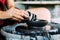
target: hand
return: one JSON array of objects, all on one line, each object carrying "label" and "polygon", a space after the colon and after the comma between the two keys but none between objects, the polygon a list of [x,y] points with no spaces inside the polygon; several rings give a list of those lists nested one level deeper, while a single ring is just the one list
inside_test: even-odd
[{"label": "hand", "polygon": [[24,18],[28,18],[28,16],[24,10],[15,9],[14,12],[13,17],[12,18],[16,20],[20,20],[18,21],[24,20]]},{"label": "hand", "polygon": [[20,21],[25,19],[23,18],[28,18],[28,15],[25,13],[28,13],[23,10],[21,10],[14,8],[10,8],[7,12],[9,15],[9,17],[15,20]]}]

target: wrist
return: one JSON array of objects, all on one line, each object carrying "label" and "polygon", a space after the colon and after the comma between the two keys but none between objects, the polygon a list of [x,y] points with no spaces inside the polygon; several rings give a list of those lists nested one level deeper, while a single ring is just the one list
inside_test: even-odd
[{"label": "wrist", "polygon": [[8,14],[8,13],[5,12],[7,11],[2,11],[0,12],[1,16],[0,14],[0,19],[6,19],[10,18]]},{"label": "wrist", "polygon": [[9,6],[8,9],[13,8],[15,8],[15,6]]},{"label": "wrist", "polygon": [[12,15],[8,12],[10,11],[7,11],[3,12],[5,13],[5,18],[8,19],[12,17]]}]

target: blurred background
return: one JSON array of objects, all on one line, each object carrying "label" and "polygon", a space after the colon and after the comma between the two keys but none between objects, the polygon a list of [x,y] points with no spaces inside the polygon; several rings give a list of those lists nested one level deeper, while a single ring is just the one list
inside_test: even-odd
[{"label": "blurred background", "polygon": [[60,16],[60,0],[15,0],[16,7],[17,7],[24,10],[31,8],[40,7],[44,7],[49,9],[51,13],[51,18],[59,18]]}]

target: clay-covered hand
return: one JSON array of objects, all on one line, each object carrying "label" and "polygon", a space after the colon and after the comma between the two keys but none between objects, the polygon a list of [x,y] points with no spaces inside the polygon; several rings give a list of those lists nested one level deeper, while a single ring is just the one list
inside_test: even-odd
[{"label": "clay-covered hand", "polygon": [[24,20],[24,18],[28,18],[27,12],[26,11],[15,8],[11,7],[13,8],[11,8],[8,10],[6,12],[8,16],[8,18],[11,18],[18,21]]}]

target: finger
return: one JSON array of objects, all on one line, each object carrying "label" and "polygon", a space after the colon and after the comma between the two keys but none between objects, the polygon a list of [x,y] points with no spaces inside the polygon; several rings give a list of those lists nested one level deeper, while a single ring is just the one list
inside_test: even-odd
[{"label": "finger", "polygon": [[20,11],[22,12],[16,10],[14,15],[18,15],[23,16],[25,15],[24,12]]},{"label": "finger", "polygon": [[26,11],[22,11],[24,12],[24,17],[29,18],[29,16],[27,12]]},{"label": "finger", "polygon": [[12,16],[20,20],[24,20],[24,18],[19,15],[16,15]]},{"label": "finger", "polygon": [[25,15],[22,17],[29,18],[29,16]]},{"label": "finger", "polygon": [[18,15],[25,18],[29,18],[29,16],[21,12],[21,13],[16,12],[15,15]]},{"label": "finger", "polygon": [[13,17],[12,19],[20,22],[22,21],[18,19]]},{"label": "finger", "polygon": [[16,10],[17,14],[24,17],[28,18],[29,17],[27,12],[23,10]]}]

